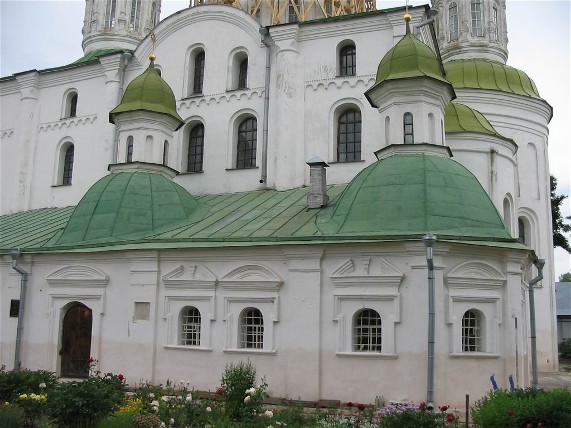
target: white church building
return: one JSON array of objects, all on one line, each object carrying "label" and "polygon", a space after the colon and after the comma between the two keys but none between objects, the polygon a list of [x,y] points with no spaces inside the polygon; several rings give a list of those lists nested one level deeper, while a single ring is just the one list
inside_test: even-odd
[{"label": "white church building", "polygon": [[[534,296],[538,370],[557,370],[557,343],[547,143],[552,109],[525,73],[505,64],[508,56],[505,0],[438,0],[421,7],[383,9],[366,0],[290,0],[281,4],[249,0],[199,1],[159,22],[160,0],[87,0],[83,33],[84,56],[73,63],[46,70],[31,70],[0,78],[1,138],[0,295],[0,365],[49,370],[64,378],[86,377],[89,357],[97,358],[101,371],[123,373],[131,384],[189,378],[196,389],[215,390],[226,363],[249,359],[267,380],[271,396],[295,399],[373,402],[376,397],[461,406],[467,393],[474,399],[489,391],[492,373],[503,388],[510,374],[520,388],[532,383],[532,337],[529,284],[536,282]],[[538,259],[546,260],[541,278]]]}]

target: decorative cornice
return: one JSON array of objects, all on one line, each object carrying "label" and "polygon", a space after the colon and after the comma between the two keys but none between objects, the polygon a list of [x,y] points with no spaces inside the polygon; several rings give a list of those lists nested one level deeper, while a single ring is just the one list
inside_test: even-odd
[{"label": "decorative cornice", "polygon": [[87,286],[96,287],[105,287],[108,282],[108,275],[99,269],[97,268],[85,265],[73,265],[69,266],[66,266],[53,272],[46,277],[46,281],[52,286],[70,286],[83,287]]},{"label": "decorative cornice", "polygon": [[359,259],[348,259],[335,270],[330,276],[331,280],[336,287],[364,286],[371,285],[389,287],[394,287],[396,292],[401,284],[404,274],[384,258],[380,258],[372,259],[368,257]]},{"label": "decorative cornice", "polygon": [[272,270],[260,265],[246,265],[235,269],[219,280],[220,285],[224,288],[240,290],[271,291],[277,291],[283,282]]},{"label": "decorative cornice", "polygon": [[461,264],[450,271],[445,278],[449,286],[455,288],[466,288],[493,289],[504,286],[507,278],[497,269],[488,263],[468,261]]},{"label": "decorative cornice", "polygon": [[69,118],[60,119],[59,121],[44,123],[39,125],[39,131],[47,132],[48,131],[64,128],[64,127],[71,128],[72,126],[76,127],[81,125],[92,124],[97,120],[97,114],[93,114],[84,116]]},{"label": "decorative cornice", "polygon": [[185,268],[182,264],[180,266],[162,276],[162,280],[165,285],[165,288],[184,288],[199,289],[214,290],[217,278],[209,269],[202,265],[190,265]]},{"label": "decorative cornice", "polygon": [[345,76],[339,77],[328,77],[320,79],[306,81],[305,85],[305,89],[311,88],[316,91],[320,88],[325,90],[334,89],[340,89],[344,87],[353,88],[360,86],[367,88],[375,84],[376,75],[372,74],[364,75],[349,77]]},{"label": "decorative cornice", "polygon": [[13,134],[14,133],[14,129],[13,128],[11,129],[6,129],[0,130],[0,138],[4,139],[5,138],[10,138]]},{"label": "decorative cornice", "polygon": [[209,105],[212,103],[218,104],[223,101],[227,102],[231,102],[233,99],[237,101],[244,99],[250,100],[255,96],[261,99],[264,95],[264,87],[257,87],[245,90],[224,92],[215,94],[209,94],[201,96],[195,96],[181,99],[177,102],[179,110],[184,107],[189,108],[193,106],[200,106]]}]

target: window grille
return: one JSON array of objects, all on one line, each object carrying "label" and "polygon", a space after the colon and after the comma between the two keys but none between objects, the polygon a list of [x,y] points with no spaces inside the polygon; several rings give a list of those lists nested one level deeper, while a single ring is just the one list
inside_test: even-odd
[{"label": "window grille", "polygon": [[482,7],[481,0],[471,0],[470,6],[471,14],[471,32],[472,36],[477,37],[483,37],[482,16]]},{"label": "window grille", "polygon": [[104,23],[106,28],[111,28],[115,26],[116,4],[117,0],[107,0],[105,16],[105,21]]},{"label": "window grille", "polygon": [[237,155],[236,168],[239,169],[251,168],[256,166],[256,155],[257,133],[257,120],[254,118],[248,118],[241,122],[238,128]]},{"label": "window grille", "polygon": [[458,8],[456,1],[450,4],[448,11],[448,15],[449,35],[450,41],[454,41],[458,40],[459,36]]},{"label": "window grille", "polygon": [[410,112],[406,112],[408,113],[405,113],[403,118],[404,136],[404,144],[413,144],[414,142],[413,116]]},{"label": "window grille", "polygon": [[200,346],[201,322],[201,315],[199,310],[194,307],[185,307],[181,312],[181,329],[180,344],[188,346]]},{"label": "window grille", "polygon": [[351,44],[343,47],[340,51],[339,56],[340,72],[340,76],[352,76],[356,75],[356,49],[355,45]]},{"label": "window grille", "polygon": [[63,172],[62,181],[62,185],[72,185],[72,177],[74,158],[74,146],[70,145],[66,150],[64,159]]},{"label": "window grille", "polygon": [[262,314],[258,309],[252,308],[244,309],[241,319],[240,344],[240,348],[253,349],[263,349],[263,341],[264,327]]},{"label": "window grille", "polygon": [[381,317],[375,310],[369,309],[363,309],[355,315],[353,327],[353,351],[360,352],[381,352],[382,346],[382,334]]},{"label": "window grille", "polygon": [[462,350],[465,352],[482,352],[481,321],[481,317],[478,312],[471,310],[467,310],[462,319]]},{"label": "window grille", "polygon": [[337,158],[338,162],[348,162],[361,160],[361,113],[357,110],[348,110],[339,116],[338,122],[337,145]]},{"label": "window grille", "polygon": [[205,55],[204,51],[202,51],[196,55],[194,63],[194,68],[193,91],[194,94],[199,94],[203,92],[204,73],[205,63]]},{"label": "window grille", "polygon": [[188,152],[187,161],[187,172],[201,172],[203,169],[204,138],[204,124],[198,124],[192,128],[189,134]]}]

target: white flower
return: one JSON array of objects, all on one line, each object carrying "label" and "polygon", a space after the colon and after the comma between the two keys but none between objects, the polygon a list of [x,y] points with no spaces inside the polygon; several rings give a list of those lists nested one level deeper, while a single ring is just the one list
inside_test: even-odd
[{"label": "white flower", "polygon": [[246,403],[246,404],[250,402],[251,400],[251,395],[250,397],[249,395],[244,398],[244,403]]},{"label": "white flower", "polygon": [[174,420],[172,417],[169,421],[169,425],[173,425],[175,421]]},{"label": "white flower", "polygon": [[166,402],[169,402],[171,399],[171,397],[169,396],[162,396],[161,399]]},{"label": "white flower", "polygon": [[150,403],[152,407],[153,406],[157,406],[157,407],[159,406],[159,402],[155,400]]},{"label": "white flower", "polygon": [[159,410],[158,406],[153,406],[152,409],[154,412],[158,412],[158,408]]},{"label": "white flower", "polygon": [[163,422],[161,422],[160,428],[166,428],[166,424]]},{"label": "white flower", "polygon": [[39,388],[43,388],[42,389],[46,387],[46,384],[43,382],[39,384]]},{"label": "white flower", "polygon": [[273,412],[270,410],[266,410],[264,414],[266,417],[271,418],[273,417]]},{"label": "white flower", "polygon": [[248,389],[244,392],[248,395],[252,395],[256,393],[256,389],[253,387]]},{"label": "white flower", "polygon": [[154,398],[155,396],[155,394],[153,393],[149,393],[148,396],[150,398]]},{"label": "white flower", "polygon": [[189,393],[186,397],[186,402],[190,403],[192,400],[192,395]]},{"label": "white flower", "polygon": [[210,413],[212,411],[211,407],[206,407],[206,409],[205,409],[207,413]]}]

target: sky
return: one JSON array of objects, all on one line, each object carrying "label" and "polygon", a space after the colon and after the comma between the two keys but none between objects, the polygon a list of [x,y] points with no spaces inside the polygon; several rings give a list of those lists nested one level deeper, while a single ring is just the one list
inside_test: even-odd
[{"label": "sky", "polygon": [[[558,180],[557,194],[571,195],[571,69],[570,65],[571,45],[570,23],[571,19],[571,0],[507,0],[509,65],[524,71],[535,81],[541,96],[554,107],[554,116],[550,123],[549,149],[550,171]],[[82,56],[81,45],[85,0],[0,0],[0,77],[33,69],[41,69],[69,64]],[[571,270],[571,255],[560,249],[555,249],[555,277]],[[188,6],[189,1],[162,0],[161,19]],[[377,0],[377,8],[403,6],[405,1]],[[567,198],[562,207],[563,216],[571,215],[571,198]],[[422,5],[429,2],[409,0],[409,5]]]}]

